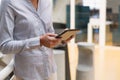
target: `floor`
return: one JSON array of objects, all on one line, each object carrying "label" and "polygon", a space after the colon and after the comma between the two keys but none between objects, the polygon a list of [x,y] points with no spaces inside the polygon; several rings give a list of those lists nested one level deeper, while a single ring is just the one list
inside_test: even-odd
[{"label": "floor", "polygon": [[[93,57],[95,58],[93,58],[94,60],[93,59],[94,65],[94,71],[95,69],[94,74],[95,72],[94,76],[95,75],[94,79],[95,77],[95,80],[120,80],[120,47],[110,46],[106,46],[102,48],[98,47],[100,46],[95,46],[95,49]],[[77,57],[78,55],[76,47],[77,49],[77,45],[73,44],[69,44],[68,46],[69,52],[70,64],[71,76],[72,74],[71,79],[71,80],[78,80],[76,79],[75,79],[76,73],[76,68],[78,59]]]},{"label": "floor", "polygon": [[120,80],[120,75],[119,77],[120,73],[120,47],[107,46],[103,48],[99,48],[97,45],[95,48],[94,59],[95,73],[95,80]]}]

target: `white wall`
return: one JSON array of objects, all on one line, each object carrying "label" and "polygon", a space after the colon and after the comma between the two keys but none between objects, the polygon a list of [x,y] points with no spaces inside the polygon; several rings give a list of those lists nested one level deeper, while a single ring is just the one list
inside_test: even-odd
[{"label": "white wall", "polygon": [[53,10],[53,22],[62,23],[66,23],[66,8],[67,0],[56,0],[56,3]]}]

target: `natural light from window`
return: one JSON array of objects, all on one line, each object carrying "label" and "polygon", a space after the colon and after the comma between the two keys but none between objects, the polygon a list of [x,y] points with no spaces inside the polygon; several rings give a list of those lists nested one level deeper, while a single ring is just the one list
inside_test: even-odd
[{"label": "natural light from window", "polygon": [[100,0],[83,0],[83,5],[86,6],[90,6],[90,9],[99,9],[100,5],[99,7]]}]

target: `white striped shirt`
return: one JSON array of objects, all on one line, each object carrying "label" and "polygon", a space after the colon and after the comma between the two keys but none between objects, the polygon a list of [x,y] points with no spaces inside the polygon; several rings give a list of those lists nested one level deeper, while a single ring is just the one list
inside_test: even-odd
[{"label": "white striped shirt", "polygon": [[1,12],[0,31],[0,51],[1,51],[5,54],[14,53],[15,55],[15,71],[14,71],[17,76],[25,80],[43,80],[51,75],[52,72],[53,74],[56,70],[56,67],[54,59],[54,57],[52,49],[42,46],[39,45],[41,44],[39,39],[41,35],[48,33],[54,33],[54,30],[52,24],[52,8],[51,1],[49,0],[39,0],[38,9],[36,10],[32,4],[30,0],[3,0],[2,4],[5,4],[3,5],[2,6]]}]

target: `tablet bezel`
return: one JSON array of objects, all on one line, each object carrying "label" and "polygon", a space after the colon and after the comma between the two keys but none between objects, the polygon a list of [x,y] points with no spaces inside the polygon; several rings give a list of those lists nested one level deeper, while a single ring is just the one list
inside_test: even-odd
[{"label": "tablet bezel", "polygon": [[[57,35],[56,38],[61,38],[62,39],[62,38],[65,38],[63,35],[71,34],[69,37],[73,36],[73,35],[76,35],[78,31],[79,32],[80,30],[79,29],[68,29],[68,30],[65,30]],[[71,33],[72,33],[72,34]],[[64,40],[64,39],[63,39]]]}]

